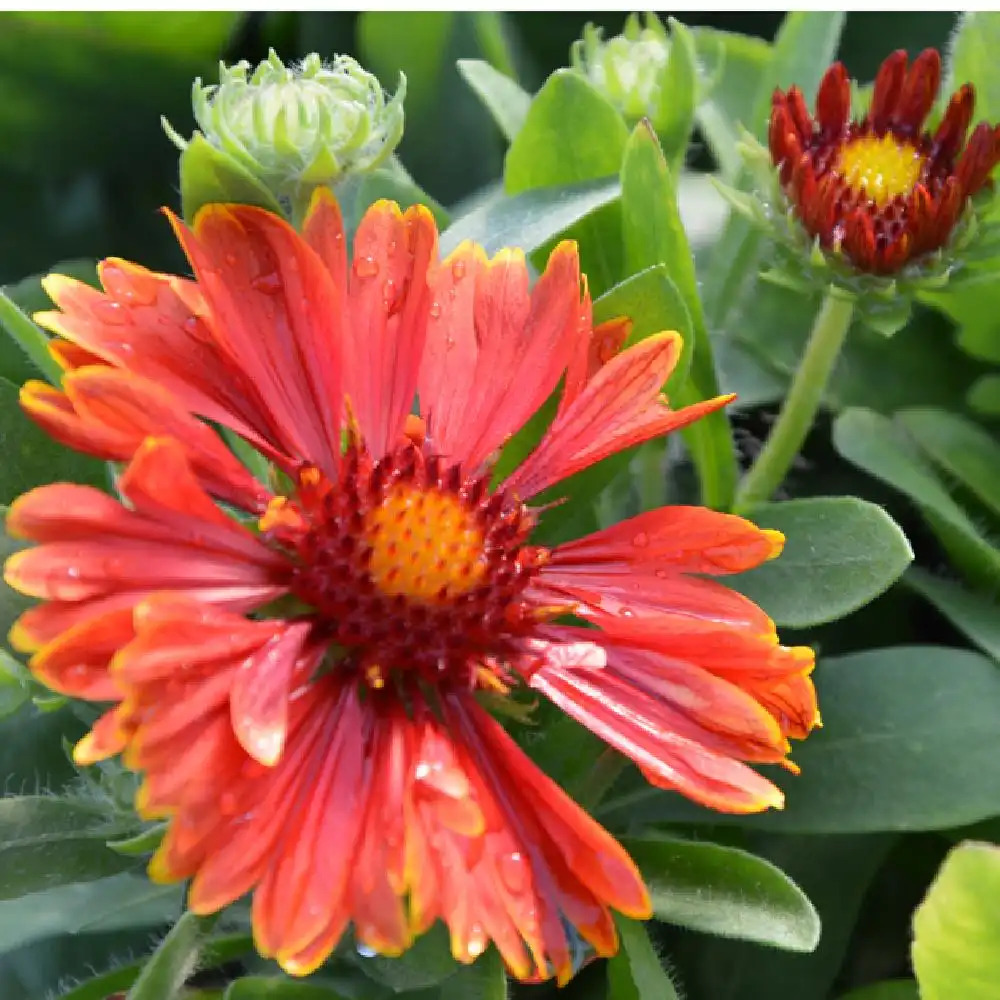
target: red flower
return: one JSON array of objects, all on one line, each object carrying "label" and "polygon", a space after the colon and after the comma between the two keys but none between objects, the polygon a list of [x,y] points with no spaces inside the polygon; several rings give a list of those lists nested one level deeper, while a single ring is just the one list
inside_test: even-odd
[{"label": "red flower", "polygon": [[[727,396],[673,412],[659,393],[681,349],[677,334],[660,334],[618,354],[624,326],[594,329],[574,245],[558,246],[532,292],[523,255],[506,250],[492,260],[470,243],[439,263],[433,222],[427,211],[377,203],[362,220],[350,263],[336,202],[319,194],[300,236],[278,218],[256,208],[212,206],[200,213],[192,231],[173,220],[197,281],[165,276],[113,259],[101,265],[103,293],[61,276],[46,281],[59,309],[38,319],[64,339],[53,348],[68,369],[62,392],[37,382],[24,387],[23,405],[50,433],[78,449],[129,463],[119,485],[123,503],[89,487],[60,484],[35,489],[12,505],[7,527],[38,544],[7,561],[7,582],[44,602],[24,614],[11,634],[39,677],[57,691],[114,704],[76,750],[83,763],[120,751],[145,777],[137,805],[144,816],[170,816],[170,828],[150,867],[156,880],[191,878],[190,907],[210,913],[251,891],[258,948],[295,974],[317,968],[351,922],[359,943],[395,955],[439,918],[449,926],[455,958],[471,962],[493,940],[514,976],[570,978],[573,966],[569,925],[603,956],[617,947],[610,909],[645,917],[651,905],[641,878],[623,849],[534,765],[480,705],[476,693],[533,687],[636,761],[651,781],[718,809],[743,812],[781,805],[781,792],[745,763],[785,763],[789,736],[803,737],[817,721],[809,649],[784,649],[761,609],[705,576],[746,570],[777,554],[782,538],[733,516],[687,507],[661,509],[551,551],[528,541],[541,513],[526,500],[618,450],[667,432],[725,404]],[[563,382],[559,413],[533,454],[503,483],[491,484],[493,456]],[[274,464],[271,489],[252,479],[205,420],[233,431]],[[598,627],[561,624],[567,612]]]},{"label": "red flower", "polygon": [[969,199],[987,183],[1000,157],[1000,126],[979,123],[965,142],[974,107],[974,88],[966,83],[953,96],[934,135],[922,129],[940,88],[941,60],[937,51],[927,48],[909,67],[906,52],[898,49],[884,61],[877,75],[869,112],[861,121],[851,120],[851,85],[845,67],[838,61],[827,70],[818,90],[815,122],[798,87],[775,91],[769,130],[770,151],[784,189],[803,227],[826,248],[843,252],[858,270],[879,274],[895,273],[910,261],[945,246]]}]

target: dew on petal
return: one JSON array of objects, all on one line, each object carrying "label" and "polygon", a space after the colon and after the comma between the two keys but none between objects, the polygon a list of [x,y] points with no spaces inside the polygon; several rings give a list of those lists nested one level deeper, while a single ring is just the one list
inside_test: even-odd
[{"label": "dew on petal", "polygon": [[377,277],[380,269],[378,261],[374,257],[369,255],[356,258],[353,265],[355,274],[360,278],[365,279]]}]

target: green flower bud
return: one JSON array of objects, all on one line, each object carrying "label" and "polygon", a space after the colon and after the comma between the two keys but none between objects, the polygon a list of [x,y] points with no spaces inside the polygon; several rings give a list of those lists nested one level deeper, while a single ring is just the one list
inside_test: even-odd
[{"label": "green flower bud", "polygon": [[647,116],[655,127],[659,127],[657,119],[662,97],[661,92],[670,55],[670,39],[663,25],[654,14],[646,14],[644,28],[635,14],[631,14],[626,21],[622,34],[603,42],[601,29],[589,24],[585,27],[583,38],[574,42],[571,51],[572,67],[581,73],[619,109],[626,119],[635,121]]},{"label": "green flower bud", "polygon": [[[317,185],[334,183],[346,174],[370,170],[389,157],[403,135],[405,78],[401,73],[397,94],[388,101],[377,78],[348,56],[339,56],[326,65],[317,54],[310,54],[297,67],[286,67],[272,49],[269,55],[249,76],[250,64],[244,60],[229,68],[220,63],[220,82],[216,85],[204,85],[196,78],[192,94],[194,115],[201,132],[212,145],[231,157],[280,197],[294,199]],[[167,125],[167,133],[182,151],[188,143]]]}]

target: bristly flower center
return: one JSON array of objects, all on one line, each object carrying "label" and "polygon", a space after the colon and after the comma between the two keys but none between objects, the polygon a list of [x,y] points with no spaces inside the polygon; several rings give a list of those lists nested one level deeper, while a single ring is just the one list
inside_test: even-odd
[{"label": "bristly flower center", "polygon": [[433,488],[421,488],[402,482],[387,491],[381,503],[364,516],[364,533],[370,545],[368,572],[377,589],[387,596],[399,595],[416,604],[444,605],[473,590],[484,581],[488,567],[483,531],[476,511],[468,509],[460,498]]},{"label": "bristly flower center", "polygon": [[835,168],[847,186],[860,196],[868,198],[881,208],[897,197],[909,195],[920,178],[926,158],[912,145],[888,132],[880,138],[874,135],[862,135],[846,144],[840,151]]},{"label": "bristly flower center", "polygon": [[264,535],[290,553],[296,564],[292,586],[295,596],[311,608],[336,645],[348,650],[345,659],[371,687],[382,688],[390,676],[406,675],[434,684],[483,685],[498,670],[519,641],[541,619],[552,618],[554,609],[537,609],[522,596],[530,580],[548,557],[547,550],[525,544],[536,520],[525,504],[503,491],[489,492],[489,475],[464,476],[460,465],[448,465],[409,442],[375,462],[363,447],[352,445],[343,457],[339,480],[333,484],[313,466],[301,469],[295,494],[275,500],[259,524]]}]

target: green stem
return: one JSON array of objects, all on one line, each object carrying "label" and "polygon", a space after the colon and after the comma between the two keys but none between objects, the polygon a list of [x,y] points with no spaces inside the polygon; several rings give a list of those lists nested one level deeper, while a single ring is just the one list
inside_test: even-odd
[{"label": "green stem", "polygon": [[811,428],[853,317],[854,298],[832,286],[828,289],[815,320],[804,352],[778,417],[764,446],[740,484],[734,505],[736,513],[744,513],[755,505],[769,500],[783,481]]}]

